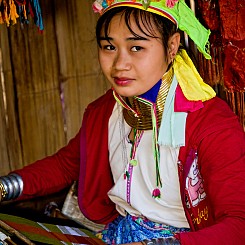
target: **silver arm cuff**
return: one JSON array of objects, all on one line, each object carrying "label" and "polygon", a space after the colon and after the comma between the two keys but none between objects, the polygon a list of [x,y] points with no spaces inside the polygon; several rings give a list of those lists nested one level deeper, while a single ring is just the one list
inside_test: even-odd
[{"label": "silver arm cuff", "polygon": [[170,237],[168,238],[154,238],[150,240],[146,240],[148,239],[142,241],[142,244],[147,245],[180,245],[179,239],[178,241],[175,237]]},{"label": "silver arm cuff", "polygon": [[5,196],[3,198],[4,201],[14,199],[18,197],[22,194],[23,188],[23,182],[22,178],[18,174],[12,173],[13,174],[8,174],[10,175],[0,177],[0,181],[2,184],[6,192]]}]

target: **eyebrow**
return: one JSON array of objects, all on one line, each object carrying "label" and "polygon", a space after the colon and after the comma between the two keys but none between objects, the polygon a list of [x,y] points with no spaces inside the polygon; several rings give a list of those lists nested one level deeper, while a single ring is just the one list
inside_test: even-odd
[{"label": "eyebrow", "polygon": [[[132,41],[145,40],[147,41],[150,40],[144,37],[139,37],[141,36],[137,37],[133,36],[135,37],[130,37],[125,39],[128,41]],[[99,41],[103,41],[103,40],[107,41],[111,41],[114,39],[110,37],[99,37]]]}]

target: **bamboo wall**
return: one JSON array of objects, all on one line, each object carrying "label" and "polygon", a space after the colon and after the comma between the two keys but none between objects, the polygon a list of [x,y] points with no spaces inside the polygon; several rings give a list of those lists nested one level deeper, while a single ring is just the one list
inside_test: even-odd
[{"label": "bamboo wall", "polygon": [[[105,92],[109,87],[103,78],[101,74],[97,59],[97,50],[95,38],[95,25],[97,16],[93,13],[91,8],[92,0],[44,0],[40,1],[45,29],[43,35],[39,33],[31,18],[29,25],[22,26],[18,23],[8,28],[4,25],[0,25],[0,44],[3,62],[1,74],[0,113],[0,176],[14,169],[21,167],[45,156],[52,154],[67,143],[78,131],[80,127],[84,110],[87,104]],[[3,99],[6,94],[6,100]]]}]

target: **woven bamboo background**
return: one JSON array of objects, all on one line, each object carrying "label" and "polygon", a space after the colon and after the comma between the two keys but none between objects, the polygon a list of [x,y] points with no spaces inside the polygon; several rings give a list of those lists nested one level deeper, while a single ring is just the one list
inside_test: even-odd
[{"label": "woven bamboo background", "polygon": [[45,156],[52,154],[67,143],[78,131],[80,127],[84,110],[87,104],[102,94],[109,88],[101,74],[97,59],[97,50],[95,38],[95,31],[96,15],[92,13],[91,5],[93,1],[67,0],[40,0],[45,30],[41,35],[30,17],[30,25],[22,26],[18,23],[8,28],[4,25],[0,25],[0,43],[2,59],[1,84],[0,89],[5,91],[0,93],[0,166],[0,176],[14,169],[21,167]]}]

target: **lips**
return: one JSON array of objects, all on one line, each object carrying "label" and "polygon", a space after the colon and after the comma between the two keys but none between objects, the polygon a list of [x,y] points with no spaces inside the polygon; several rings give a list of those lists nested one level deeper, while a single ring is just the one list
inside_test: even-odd
[{"label": "lips", "polygon": [[126,86],[131,83],[134,79],[123,77],[117,78],[119,77],[115,77],[114,80],[115,84],[117,84],[119,86]]}]

